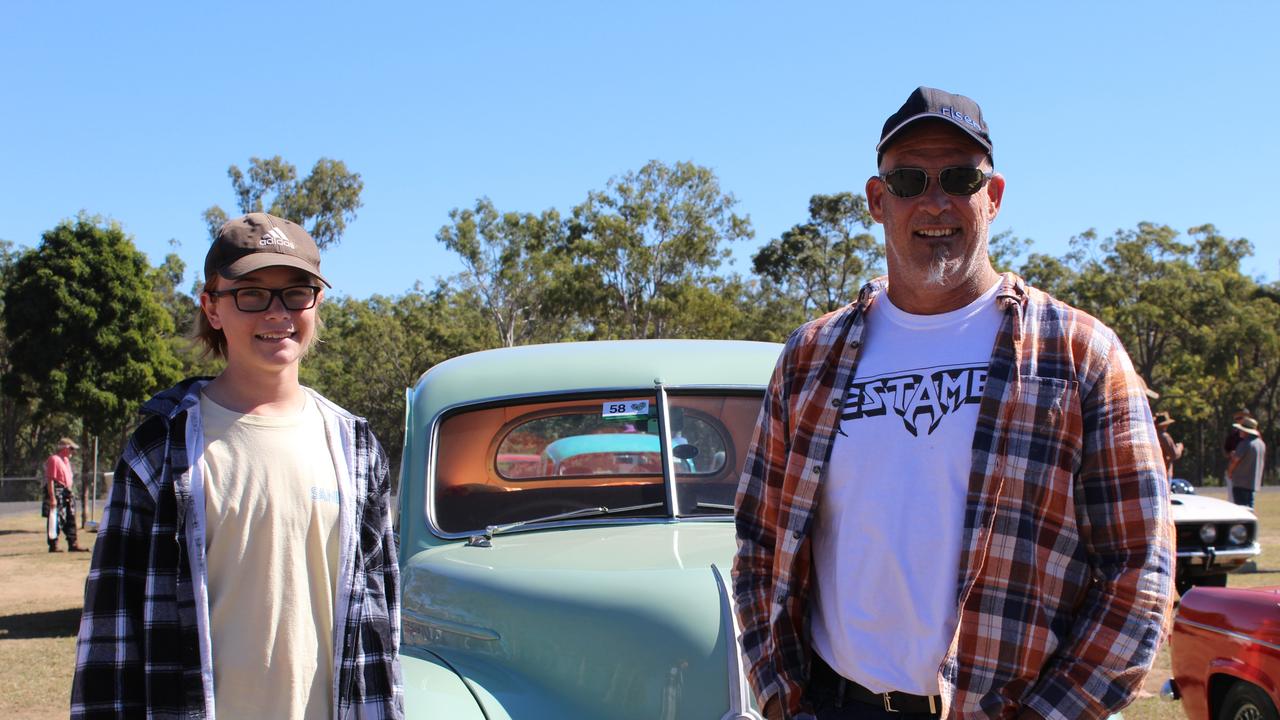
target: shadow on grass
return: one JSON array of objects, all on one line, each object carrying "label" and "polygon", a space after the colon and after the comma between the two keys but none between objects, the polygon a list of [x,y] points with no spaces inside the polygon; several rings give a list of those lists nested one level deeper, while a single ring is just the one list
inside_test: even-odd
[{"label": "shadow on grass", "polygon": [[81,608],[68,608],[60,610],[23,614],[0,616],[0,639],[23,639],[73,637],[77,634],[81,616]]},{"label": "shadow on grass", "polygon": [[13,535],[23,535],[21,534],[31,535],[40,534],[41,531],[17,529],[9,529],[5,530],[0,530],[0,536]]}]

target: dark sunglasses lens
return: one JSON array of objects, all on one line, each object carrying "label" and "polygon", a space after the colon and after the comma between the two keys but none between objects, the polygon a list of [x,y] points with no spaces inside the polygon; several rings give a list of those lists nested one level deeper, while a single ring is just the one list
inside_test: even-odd
[{"label": "dark sunglasses lens", "polygon": [[884,175],[884,180],[892,193],[904,198],[917,196],[924,192],[927,184],[928,177],[924,170],[913,168],[901,168],[889,172]]},{"label": "dark sunglasses lens", "polygon": [[984,172],[977,168],[957,167],[943,169],[939,176],[940,185],[946,193],[953,195],[971,195],[977,192],[985,182],[986,177]]}]

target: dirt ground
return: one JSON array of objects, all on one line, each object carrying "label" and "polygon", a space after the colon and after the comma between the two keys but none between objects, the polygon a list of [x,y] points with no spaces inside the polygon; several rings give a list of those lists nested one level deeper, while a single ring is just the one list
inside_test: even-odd
[{"label": "dirt ground", "polygon": [[[0,671],[3,675],[3,690],[0,694],[0,717],[9,720],[29,720],[68,717],[70,685],[74,668],[75,642],[83,599],[84,582],[89,568],[90,553],[48,553],[44,532],[44,520],[34,511],[28,515],[0,518]],[[96,534],[81,530],[79,540],[83,547],[92,547]],[[63,538],[58,546],[65,550],[66,544]]]}]

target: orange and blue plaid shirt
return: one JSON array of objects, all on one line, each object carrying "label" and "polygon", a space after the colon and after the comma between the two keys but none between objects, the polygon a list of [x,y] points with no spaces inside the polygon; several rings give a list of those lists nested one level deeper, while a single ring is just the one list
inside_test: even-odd
[{"label": "orange and blue plaid shirt", "polygon": [[[1006,274],[996,297],[1004,316],[993,350],[975,432],[956,591],[958,629],[938,672],[945,717],[1013,717],[1025,705],[1051,720],[1104,717],[1131,702],[1156,656],[1170,610],[1174,567],[1174,542],[1167,477],[1144,388],[1117,336],[1101,322]],[[790,336],[771,379],[738,490],[736,516],[738,548],[732,581],[749,677],[760,706],[777,696],[789,719],[812,717],[804,692],[810,666],[808,602],[812,584],[811,531],[845,395],[867,336],[866,311],[888,284],[882,277],[866,285],[854,303],[802,326]],[[843,469],[856,483],[857,467]]]}]

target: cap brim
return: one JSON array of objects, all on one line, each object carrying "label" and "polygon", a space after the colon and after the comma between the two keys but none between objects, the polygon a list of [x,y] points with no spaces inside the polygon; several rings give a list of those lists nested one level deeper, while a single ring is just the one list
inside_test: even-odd
[{"label": "cap brim", "polygon": [[885,148],[895,137],[912,124],[924,120],[936,120],[946,122],[962,130],[973,139],[989,153],[992,153],[992,145],[978,134],[970,127],[964,123],[934,112],[925,112],[910,117],[901,122],[882,138],[876,147],[876,152],[883,152]]},{"label": "cap brim", "polygon": [[331,283],[320,274],[317,267],[301,258],[280,253],[252,253],[223,267],[219,271],[219,275],[229,280],[236,280],[244,275],[257,270],[272,267],[289,267],[302,270],[313,276],[320,281],[327,287],[332,288]]},{"label": "cap brim", "polygon": [[1233,424],[1232,427],[1245,433],[1257,436],[1261,433],[1257,430],[1247,428],[1239,424]]}]

